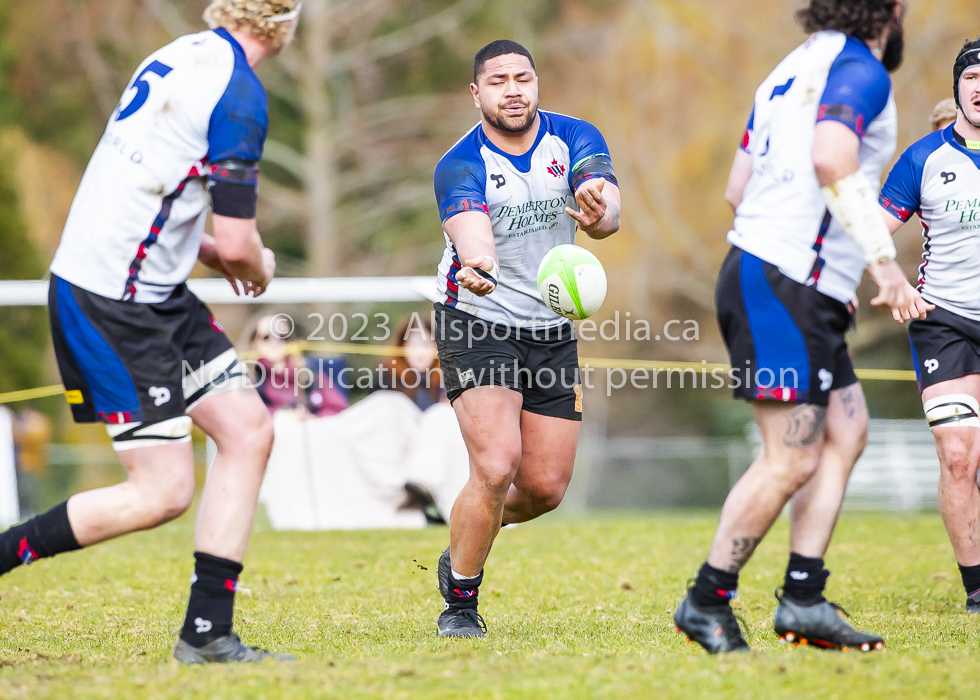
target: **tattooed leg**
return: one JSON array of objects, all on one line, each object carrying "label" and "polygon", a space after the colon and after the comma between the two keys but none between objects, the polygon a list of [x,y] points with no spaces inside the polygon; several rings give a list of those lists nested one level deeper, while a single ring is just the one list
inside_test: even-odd
[{"label": "tattooed leg", "polygon": [[761,537],[737,537],[732,540],[731,561],[732,563],[729,569],[730,573],[736,573],[741,570],[748,561],[751,556],[762,539]]},{"label": "tattooed leg", "polygon": [[823,437],[827,412],[826,408],[808,405],[802,405],[792,409],[783,439],[784,445],[791,449],[800,449],[812,444]]},{"label": "tattooed leg", "polygon": [[754,407],[756,419],[762,433],[764,448],[762,453],[735,485],[726,500],[717,532],[707,561],[712,567],[733,573],[741,570],[794,493],[809,480],[818,466],[823,445],[827,410],[821,407],[758,402]]},{"label": "tattooed leg", "polygon": [[822,558],[828,547],[841,509],[848,481],[853,468],[864,448],[867,438],[868,413],[860,383],[831,392],[826,418],[826,439],[817,472],[793,497],[791,505],[791,526],[790,551],[809,557]]}]

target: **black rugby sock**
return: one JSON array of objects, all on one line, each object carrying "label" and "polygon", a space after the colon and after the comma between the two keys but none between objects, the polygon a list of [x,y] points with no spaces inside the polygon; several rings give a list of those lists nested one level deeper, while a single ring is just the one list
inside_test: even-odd
[{"label": "black rugby sock", "polygon": [[478,605],[478,601],[479,587],[483,579],[483,574],[482,570],[478,576],[460,581],[450,571],[449,578],[448,594],[446,598],[446,602],[449,608],[460,609],[477,609]]},{"label": "black rugby sock", "polygon": [[692,601],[697,608],[706,608],[729,605],[729,600],[736,598],[739,574],[727,572],[715,568],[705,562],[699,570],[695,583],[690,592]]},{"label": "black rugby sock", "polygon": [[972,566],[965,566],[959,565],[958,567],[961,574],[962,581],[967,594],[970,595],[980,590],[980,565]]},{"label": "black rugby sock", "polygon": [[824,568],[824,560],[820,558],[810,558],[791,552],[783,586],[783,595],[790,598],[793,602],[807,606],[811,606],[825,601],[823,593],[830,572]]},{"label": "black rugby sock", "polygon": [[38,559],[69,551],[80,549],[68,518],[66,501],[22,524],[12,527],[0,535],[0,574],[4,574],[22,564],[29,564]]},{"label": "black rugby sock", "polygon": [[234,610],[234,600],[238,578],[243,568],[241,564],[233,561],[201,552],[195,552],[195,569],[185,621],[180,637],[192,646],[200,648],[217,638],[231,633]]}]

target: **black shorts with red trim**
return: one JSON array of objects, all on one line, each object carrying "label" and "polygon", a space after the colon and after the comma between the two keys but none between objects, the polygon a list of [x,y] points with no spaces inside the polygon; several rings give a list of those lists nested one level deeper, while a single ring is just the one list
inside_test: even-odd
[{"label": "black shorts with red trim", "polygon": [[774,266],[733,246],[722,266],[716,289],[716,305],[719,324],[731,358],[735,397],[747,400],[773,400],[827,406],[831,391],[858,383],[844,336],[851,323],[851,315],[846,304],[785,276]]},{"label": "black shorts with red trim", "polygon": [[[187,408],[201,397],[184,395],[183,373],[195,371],[234,348],[207,307],[181,283],[165,302],[149,304],[111,299],[89,292],[53,275],[50,280],[48,305],[55,353],[74,420],[79,423],[152,423],[183,416]],[[232,370],[238,361],[236,356],[227,370]],[[202,395],[211,388],[201,389]]]},{"label": "black shorts with red trim", "polygon": [[437,302],[434,306],[436,322],[434,329],[442,372],[449,400],[453,402],[465,391],[480,386],[500,386],[520,392],[523,398],[522,409],[534,414],[579,421],[582,417],[582,395],[576,341],[572,324],[566,324],[536,331],[514,328],[500,324],[489,324],[473,315]]}]

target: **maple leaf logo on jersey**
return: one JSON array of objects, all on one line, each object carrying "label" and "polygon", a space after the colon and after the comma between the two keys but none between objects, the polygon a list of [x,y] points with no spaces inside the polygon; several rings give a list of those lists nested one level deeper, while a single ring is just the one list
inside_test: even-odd
[{"label": "maple leaf logo on jersey", "polygon": [[559,164],[558,161],[553,159],[551,166],[547,168],[548,172],[556,178],[560,178],[564,175],[566,168],[564,164]]}]

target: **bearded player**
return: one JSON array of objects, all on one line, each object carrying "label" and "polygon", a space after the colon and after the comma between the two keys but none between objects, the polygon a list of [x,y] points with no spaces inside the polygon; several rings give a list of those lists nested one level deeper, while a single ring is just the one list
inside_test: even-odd
[{"label": "bearded player", "polygon": [[954,62],[953,83],[956,112],[955,123],[918,141],[903,154],[888,177],[880,198],[892,233],[916,213],[923,227],[923,262],[919,269],[918,288],[923,298],[935,306],[924,319],[913,320],[908,331],[926,418],[934,436],[940,461],[939,505],[967,594],[966,611],[980,614],[980,421],[980,198],[980,39],[965,44]]},{"label": "bearded player", "polygon": [[435,186],[447,247],[437,275],[442,301],[436,304],[436,337],[448,395],[456,412],[470,457],[470,479],[455,501],[450,522],[450,545],[439,560],[439,584],[447,606],[438,619],[438,635],[449,637],[484,637],[487,629],[477,609],[484,564],[501,525],[528,521],[558,507],[572,474],[582,410],[576,345],[571,322],[546,306],[538,291],[536,275],[540,262],[553,246],[573,243],[577,227],[594,239],[606,238],[619,230],[620,194],[605,140],[596,128],[584,121],[538,109],[538,81],[531,53],[514,41],[498,40],[481,49],[475,57],[471,95],[483,118],[440,160],[435,173]]},{"label": "bearded player", "polygon": [[868,411],[847,350],[845,334],[850,322],[849,306],[866,266],[881,290],[872,304],[889,306],[898,320],[925,316],[925,304],[894,261],[895,249],[876,198],[881,172],[895,150],[897,122],[889,72],[899,67],[902,51],[902,3],[895,0],[814,0],[797,14],[810,38],[781,62],[757,91],[743,146],[737,153],[726,196],[737,212],[729,241],[733,246],[723,265],[715,292],[719,323],[740,381],[734,396],[751,402],[763,441],[763,451],[727,496],[712,547],[693,585],[675,611],[676,626],[712,654],[749,649],[729,604],[737,590],[739,573],[787,503],[791,503],[790,557],[775,619],[776,633],[785,641],[815,644],[824,648],[873,650],[884,646],[882,638],[854,630],[822,595],[829,575],[823,562],[842,503],[849,475],[866,442]]},{"label": "bearded player", "polygon": [[[186,512],[196,490],[190,431],[194,423],[217,442],[218,453],[202,492],[195,537],[195,565],[186,617],[174,655],[182,663],[255,661],[275,655],[244,645],[232,631],[235,590],[252,527],[260,487],[273,439],[271,420],[255,389],[244,385],[245,375],[234,349],[207,308],[184,285],[197,260],[226,276],[239,292],[260,296],[274,276],[275,258],[262,244],[255,222],[257,170],[267,132],[267,96],[253,69],[285,46],[294,35],[299,9],[294,0],[214,0],[203,15],[213,30],[182,37],[148,57],[137,70],[90,161],[75,198],[51,268],[49,310],[56,355],[75,422],[103,422],[129,475],[125,483],[73,495],[68,501],[0,535],[0,574],[40,558],[89,546],[134,531],[156,527]],[[213,216],[213,238],[203,234],[209,195]]]}]

